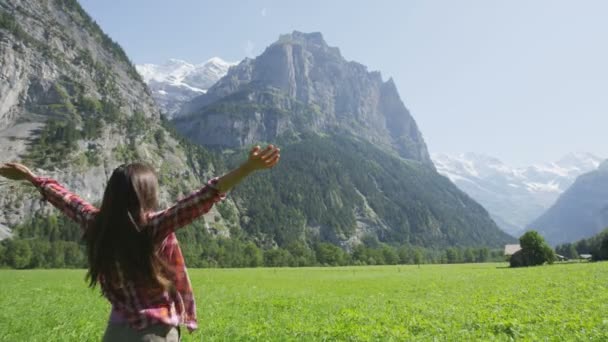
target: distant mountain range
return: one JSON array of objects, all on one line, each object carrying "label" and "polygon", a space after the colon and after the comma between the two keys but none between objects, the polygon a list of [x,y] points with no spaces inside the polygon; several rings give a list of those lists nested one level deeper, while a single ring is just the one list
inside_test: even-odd
[{"label": "distant mountain range", "polygon": [[578,177],[572,186],[561,195],[554,205],[541,216],[529,225],[529,228],[539,231],[547,240],[550,244],[554,245],[569,242],[573,242],[596,235],[608,227],[608,161],[601,164],[598,169],[585,174]]},{"label": "distant mountain range", "polygon": [[236,63],[227,62],[218,57],[214,57],[201,64],[194,64],[178,59],[171,59],[162,64],[142,64],[136,66],[137,70],[145,81],[152,92],[152,96],[158,104],[163,113],[170,118],[179,110],[182,104],[189,101],[195,97],[204,93],[215,83],[226,74],[231,66],[236,65]]},{"label": "distant mountain range", "polygon": [[578,176],[596,169],[603,159],[588,153],[575,153],[569,154],[555,162],[522,167],[512,167],[493,157],[472,153],[466,153],[458,155],[434,154],[432,158],[438,171],[449,178],[462,190],[483,205],[502,229],[515,237],[520,235],[525,228],[554,204],[558,197],[572,185]]}]

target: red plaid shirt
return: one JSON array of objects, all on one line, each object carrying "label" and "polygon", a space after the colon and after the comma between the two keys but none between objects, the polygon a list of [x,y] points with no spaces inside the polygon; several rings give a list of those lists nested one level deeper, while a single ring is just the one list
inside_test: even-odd
[{"label": "red plaid shirt", "polygon": [[[183,324],[191,331],[197,328],[195,300],[182,253],[175,235],[175,230],[188,224],[209,211],[213,204],[225,198],[225,194],[219,193],[216,188],[217,179],[213,179],[205,186],[180,200],[176,204],[165,210],[147,214],[148,221],[147,229],[154,229],[154,233],[160,238],[156,241],[162,241],[158,249],[158,254],[174,267],[175,271],[172,280],[176,290],[172,293],[166,292],[161,295],[150,295],[149,289],[133,287],[133,284],[128,284],[120,290],[105,289],[102,281],[100,281],[103,293],[112,305],[112,321],[126,321],[134,329],[142,329],[152,324],[165,324],[175,326]],[[84,231],[93,223],[99,210],[76,195],[70,192],[53,179],[38,177],[34,183],[39,189],[45,199],[81,226]]]}]

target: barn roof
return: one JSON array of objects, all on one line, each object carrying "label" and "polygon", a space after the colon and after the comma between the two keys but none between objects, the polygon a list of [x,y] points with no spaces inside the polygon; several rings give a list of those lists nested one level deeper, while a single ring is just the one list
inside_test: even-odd
[{"label": "barn roof", "polygon": [[521,250],[521,246],[518,244],[506,244],[504,248],[504,254],[507,256],[513,255],[515,253],[520,250]]}]

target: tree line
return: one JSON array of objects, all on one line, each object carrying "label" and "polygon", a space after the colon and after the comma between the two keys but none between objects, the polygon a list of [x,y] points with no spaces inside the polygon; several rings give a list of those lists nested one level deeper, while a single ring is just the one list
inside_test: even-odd
[{"label": "tree line", "polygon": [[[204,222],[200,220],[176,232],[188,267],[221,268],[240,267],[291,267],[314,266],[379,265],[451,263],[471,263],[504,261],[501,251],[487,248],[451,247],[443,250],[407,245],[395,246],[379,242],[372,238],[364,239],[363,243],[347,250],[330,243],[319,241],[294,241],[283,247],[273,246],[261,247],[255,242],[238,235],[231,237],[220,237],[208,232]],[[81,231],[78,226],[62,215],[38,215],[15,227],[13,238],[3,240],[0,244],[0,266],[19,269],[42,268],[83,268],[87,265],[85,247],[81,238]]]},{"label": "tree line", "polygon": [[604,260],[608,260],[608,228],[594,236],[587,239],[583,239],[573,243],[567,243],[556,246],[556,253],[565,256],[566,258],[573,259],[579,258],[580,255],[585,254],[589,254],[592,256],[592,260],[597,261]]}]

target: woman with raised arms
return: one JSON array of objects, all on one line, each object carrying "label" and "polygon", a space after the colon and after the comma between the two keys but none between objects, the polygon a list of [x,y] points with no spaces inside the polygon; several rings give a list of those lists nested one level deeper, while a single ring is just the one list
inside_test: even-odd
[{"label": "woman with raised arms", "polygon": [[270,145],[262,150],[258,145],[252,149],[248,158],[241,166],[221,177],[213,179],[203,186],[165,210],[157,211],[158,201],[158,180],[153,168],[141,163],[124,164],[115,169],[109,180],[99,209],[67,190],[54,179],[35,176],[26,166],[16,163],[8,163],[0,166],[0,176],[14,180],[26,180],[38,188],[45,199],[82,227],[88,255],[88,267],[87,280],[93,289],[98,283],[103,294],[110,302],[112,307],[108,325],[104,335],[103,341],[180,341],[180,325],[185,325],[190,332],[197,328],[195,303],[192,289],[182,254],[176,238],[175,231],[208,212],[214,204],[225,197],[225,193],[253,172],[274,167],[280,160],[280,149]]}]

